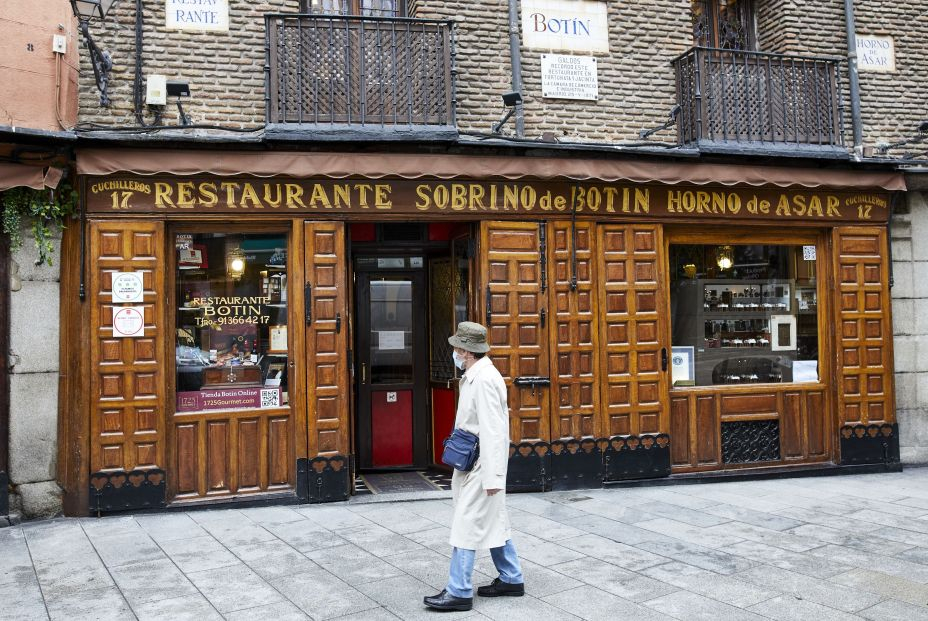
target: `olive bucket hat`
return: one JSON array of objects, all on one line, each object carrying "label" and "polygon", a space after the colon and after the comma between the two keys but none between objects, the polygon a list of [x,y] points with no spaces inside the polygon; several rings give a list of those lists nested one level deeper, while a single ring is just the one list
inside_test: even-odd
[{"label": "olive bucket hat", "polygon": [[452,346],[476,353],[485,353],[489,351],[490,347],[487,342],[487,329],[482,325],[472,322],[460,322],[455,334],[447,339]]}]

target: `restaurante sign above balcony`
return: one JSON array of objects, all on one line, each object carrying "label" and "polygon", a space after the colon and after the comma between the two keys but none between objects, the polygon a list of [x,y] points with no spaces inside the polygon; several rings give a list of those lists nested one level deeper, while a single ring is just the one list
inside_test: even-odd
[{"label": "restaurante sign above balcony", "polygon": [[522,0],[521,5],[523,45],[528,48],[563,51],[594,52],[609,52],[607,6],[605,2],[582,0]]}]

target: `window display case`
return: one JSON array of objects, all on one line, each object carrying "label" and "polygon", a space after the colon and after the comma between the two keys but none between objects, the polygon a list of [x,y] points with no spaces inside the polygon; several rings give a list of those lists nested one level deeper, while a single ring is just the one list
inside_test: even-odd
[{"label": "window display case", "polygon": [[[177,411],[278,407],[288,403],[287,380],[287,287],[286,240],[279,235],[177,234],[176,327]],[[197,248],[197,257],[189,258],[191,248]]]},{"label": "window display case", "polygon": [[[693,346],[696,359],[695,376],[690,384],[700,385],[723,384],[736,384],[791,381],[791,363],[796,353],[787,349],[776,351],[774,323],[776,317],[791,316],[794,311],[790,293],[794,287],[793,281],[779,280],[762,282],[731,279],[694,279],[677,282],[673,295],[676,305],[674,316],[674,346]],[[674,385],[687,385],[676,381]]]},{"label": "window display case", "polygon": [[814,253],[807,253],[803,245],[671,245],[671,320],[674,361],[672,380],[675,387],[818,381],[818,311]]}]

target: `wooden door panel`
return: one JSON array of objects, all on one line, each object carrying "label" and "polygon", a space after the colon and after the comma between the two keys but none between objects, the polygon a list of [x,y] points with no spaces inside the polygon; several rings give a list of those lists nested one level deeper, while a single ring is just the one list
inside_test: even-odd
[{"label": "wooden door panel", "polygon": [[869,424],[895,421],[892,368],[892,335],[890,319],[890,298],[888,286],[887,242],[885,229],[878,227],[838,227],[833,230],[834,268],[838,289],[837,324],[840,328],[838,335],[838,361],[839,383],[838,398],[839,420],[841,424]]},{"label": "wooden door panel", "polygon": [[786,460],[803,458],[805,452],[803,446],[802,405],[803,396],[800,392],[787,392],[782,394],[782,404],[779,417],[781,452],[782,458]]},{"label": "wooden door panel", "polygon": [[549,407],[549,389],[545,387],[518,387],[513,384],[514,378],[528,376],[549,376],[547,330],[542,324],[542,317],[547,310],[543,294],[545,274],[542,264],[542,237],[545,225],[531,222],[509,222],[488,221],[481,223],[481,280],[487,288],[482,292],[492,359],[507,383],[510,413],[511,437],[512,442],[549,440],[550,430]]},{"label": "wooden door panel", "polygon": [[[89,225],[90,250],[89,299],[91,314],[90,366],[91,370],[90,463],[91,472],[114,471],[165,466],[164,429],[165,376],[161,362],[164,358],[164,239],[163,224],[155,222],[91,221]],[[142,303],[132,305],[144,307],[145,327],[144,335],[136,338],[113,338],[112,275],[124,271],[142,272],[144,296]]]},{"label": "wooden door panel", "polygon": [[719,435],[720,423],[718,415],[718,395],[700,395],[695,398],[696,413],[695,417],[696,459],[696,466],[719,465],[721,461],[719,442]]},{"label": "wooden door panel", "polygon": [[661,348],[667,346],[667,318],[660,316],[659,310],[665,307],[659,275],[664,271],[662,230],[659,225],[600,225],[597,236],[599,287],[599,329],[603,337],[599,348],[602,373],[601,394],[602,429],[606,435],[651,434],[669,431],[669,404],[667,374],[662,368]]},{"label": "wooden door panel", "polygon": [[551,244],[551,268],[548,280],[551,284],[551,319],[553,326],[550,345],[554,358],[554,371],[551,378],[552,414],[554,423],[553,438],[602,437],[602,419],[599,415],[600,392],[597,385],[600,361],[598,346],[598,298],[594,282],[595,262],[595,223],[583,222],[572,226],[570,222],[559,221],[549,224]]},{"label": "wooden door panel", "polygon": [[689,395],[672,396],[670,408],[671,423],[670,434],[672,439],[671,446],[671,465],[683,467],[693,465],[691,446],[690,415]]},{"label": "wooden door panel", "polygon": [[829,448],[828,439],[831,435],[829,423],[831,419],[827,414],[825,396],[823,391],[813,391],[806,394],[805,413],[805,422],[808,447],[806,452],[810,458],[825,457],[829,455]]},{"label": "wooden door panel", "polygon": [[349,413],[350,377],[347,363],[348,341],[348,324],[345,252],[345,225],[341,222],[305,222],[304,226],[305,262],[305,278],[310,299],[304,300],[310,309],[306,330],[306,373],[308,404],[308,456],[313,457],[320,455],[349,454]]}]

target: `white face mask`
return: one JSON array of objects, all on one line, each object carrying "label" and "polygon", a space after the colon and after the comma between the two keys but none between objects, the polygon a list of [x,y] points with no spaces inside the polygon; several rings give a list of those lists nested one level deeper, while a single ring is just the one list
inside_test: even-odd
[{"label": "white face mask", "polygon": [[452,355],[453,362],[458,369],[464,369],[465,358],[453,350]]}]

